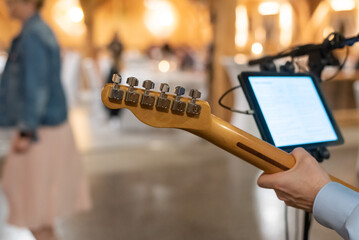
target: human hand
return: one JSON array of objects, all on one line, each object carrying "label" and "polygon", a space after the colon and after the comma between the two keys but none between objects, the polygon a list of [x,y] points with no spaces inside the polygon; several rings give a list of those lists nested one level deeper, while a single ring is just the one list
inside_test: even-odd
[{"label": "human hand", "polygon": [[15,152],[19,153],[23,153],[27,151],[30,147],[31,143],[31,138],[29,137],[21,137],[20,134],[17,134],[14,140],[13,139],[12,150]]},{"label": "human hand", "polygon": [[286,171],[273,174],[269,174],[263,173],[259,178],[257,182],[260,187],[274,189],[278,198],[286,203],[286,205],[302,209],[308,212],[312,212],[312,210],[315,198],[320,189],[330,182],[331,180],[327,172],[319,166],[318,162],[307,152],[302,148],[298,148],[293,150],[292,154],[296,160],[296,163],[294,167]]}]

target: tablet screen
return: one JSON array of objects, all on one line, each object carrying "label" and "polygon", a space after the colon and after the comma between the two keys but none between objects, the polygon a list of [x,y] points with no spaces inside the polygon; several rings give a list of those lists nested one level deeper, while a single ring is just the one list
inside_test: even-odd
[{"label": "tablet screen", "polygon": [[311,77],[309,76],[248,76],[248,79],[271,135],[275,146],[282,147],[315,143],[337,141],[338,137],[328,115]]}]

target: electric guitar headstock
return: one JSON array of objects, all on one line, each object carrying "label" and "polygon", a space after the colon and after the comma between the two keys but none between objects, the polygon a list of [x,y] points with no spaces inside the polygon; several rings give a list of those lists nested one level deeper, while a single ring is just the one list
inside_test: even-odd
[{"label": "electric guitar headstock", "polygon": [[154,83],[149,80],[144,81],[141,88],[137,87],[139,83],[138,79],[134,77],[130,77],[126,80],[127,85],[121,85],[122,77],[116,74],[113,77],[113,84],[107,84],[102,91],[102,100],[105,106],[112,109],[117,109],[124,108],[128,109],[142,122],[153,127],[166,128],[174,128],[200,130],[205,129],[209,126],[211,118],[211,110],[208,102],[200,100],[201,94],[198,90],[194,89],[190,90],[189,97],[183,97],[185,90],[182,86],[177,86],[174,91],[175,95],[168,93],[170,89],[168,84],[162,83],[159,88],[160,92],[154,91]]}]

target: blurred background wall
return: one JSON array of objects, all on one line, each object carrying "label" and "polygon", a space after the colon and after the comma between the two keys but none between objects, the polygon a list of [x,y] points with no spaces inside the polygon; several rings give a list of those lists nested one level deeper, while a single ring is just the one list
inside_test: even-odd
[{"label": "blurred background wall", "polygon": [[[94,59],[94,67],[100,69],[99,57],[108,55],[107,47],[117,33],[122,43],[126,56],[145,56],[155,48],[159,49],[165,45],[181,50],[181,54],[190,54],[197,66],[194,70],[203,71],[207,80],[208,99],[211,103],[214,113],[230,120],[231,114],[218,106],[217,101],[223,92],[234,84],[228,77],[225,61],[226,56],[230,58],[233,64],[244,64],[250,59],[255,58],[268,54],[273,54],[295,45],[309,43],[320,43],[330,32],[337,31],[347,37],[356,35],[359,28],[359,1],[354,0],[239,0],[78,0],[48,0],[42,12],[44,17],[54,30],[64,51],[74,51],[84,58],[89,57]],[[5,5],[5,0],[0,0],[0,49],[4,51],[9,47],[11,39],[17,34],[20,28],[19,24],[9,19]],[[345,70],[347,75],[340,75],[337,79],[352,80],[357,78],[356,69],[358,54],[358,46],[353,46],[350,51]],[[338,108],[353,108],[354,101],[352,96],[350,100],[342,100],[344,104],[351,105]],[[340,61],[345,58],[345,50],[335,52]],[[233,104],[234,98],[230,95],[224,102],[228,104]],[[170,73],[179,68],[172,66]],[[124,57],[124,63],[128,62],[128,58]],[[85,88],[90,84],[82,84]],[[339,85],[346,85],[342,81]]]}]

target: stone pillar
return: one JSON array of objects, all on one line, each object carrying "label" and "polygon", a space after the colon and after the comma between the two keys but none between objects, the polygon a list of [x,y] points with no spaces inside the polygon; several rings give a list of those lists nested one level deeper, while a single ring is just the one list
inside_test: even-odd
[{"label": "stone pillar", "polygon": [[86,56],[94,58],[96,57],[96,51],[93,37],[94,31],[94,16],[97,8],[102,4],[108,1],[109,0],[80,0],[81,6],[83,10],[84,14],[84,21],[87,29],[86,38],[85,49],[84,49]]}]

